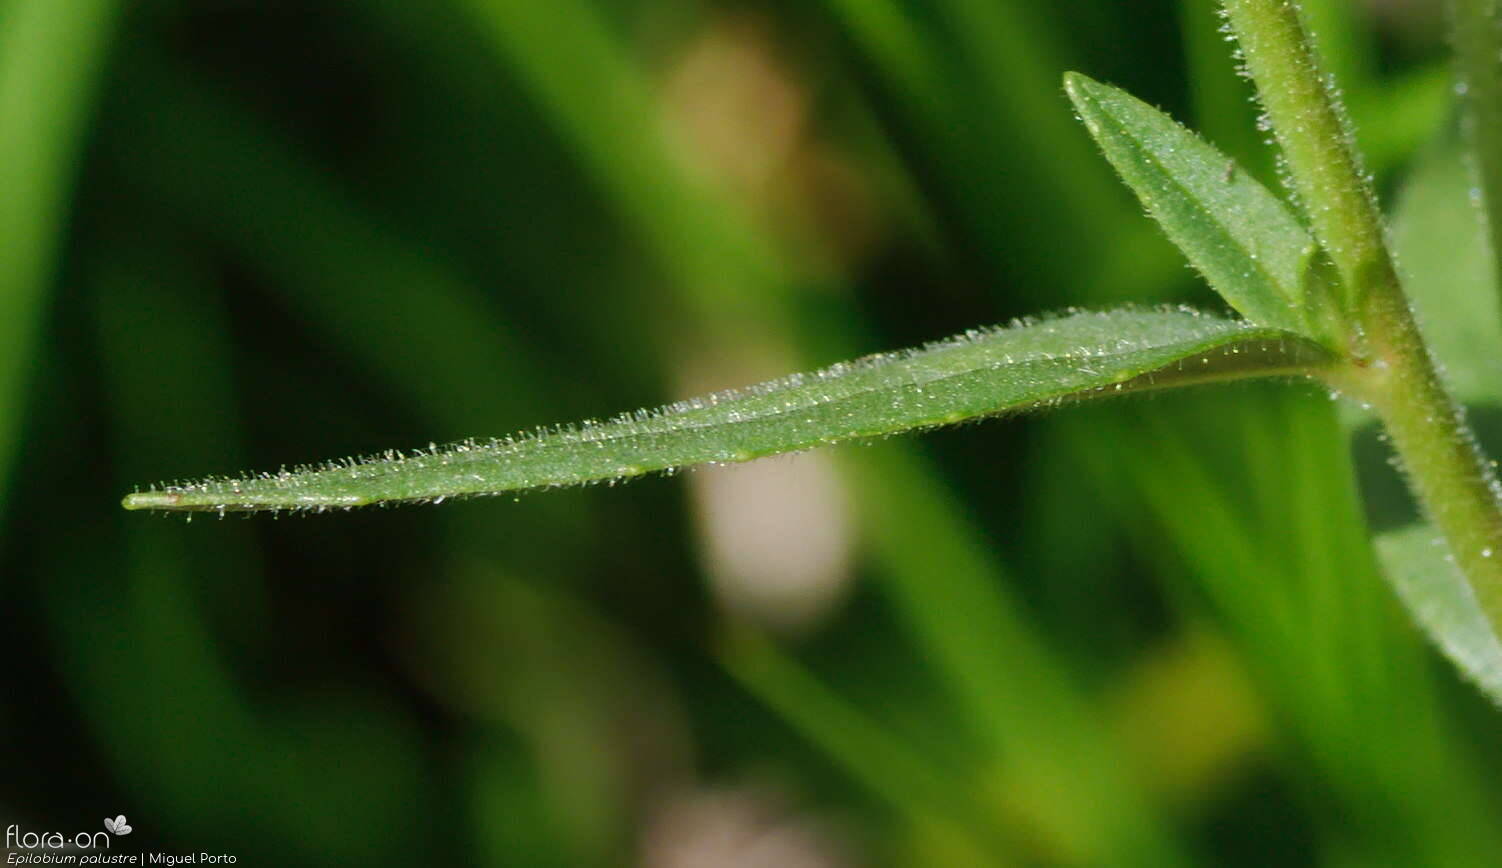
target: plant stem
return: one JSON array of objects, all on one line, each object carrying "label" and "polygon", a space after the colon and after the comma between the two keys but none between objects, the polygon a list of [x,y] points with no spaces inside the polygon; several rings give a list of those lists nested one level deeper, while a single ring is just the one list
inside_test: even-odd
[{"label": "plant stem", "polygon": [[1502,636],[1502,499],[1493,466],[1480,451],[1460,409],[1445,388],[1416,325],[1385,241],[1380,211],[1353,144],[1336,92],[1326,81],[1296,4],[1290,0],[1226,0],[1225,6],[1285,158],[1292,185],[1302,199],[1313,228],[1340,273],[1351,344],[1349,361],[1326,374],[1332,385],[1373,406],[1385,424],[1421,503],[1446,539],[1455,562],[1465,576],[1494,630]]},{"label": "plant stem", "polygon": [[1466,578],[1495,632],[1502,637],[1502,498],[1493,464],[1481,451],[1458,406],[1444,387],[1401,291],[1374,293],[1364,314],[1374,358],[1367,368],[1345,365],[1328,378],[1338,387],[1372,406],[1382,420],[1407,473],[1407,477],[1432,521],[1443,533],[1454,561]]},{"label": "plant stem", "polygon": [[1339,270],[1344,288],[1344,310],[1357,311],[1361,295],[1372,285],[1397,285],[1391,259],[1385,247],[1380,212],[1357,154],[1343,109],[1320,67],[1319,60],[1301,20],[1298,4],[1289,0],[1226,0],[1225,8],[1242,50],[1247,69],[1256,83],[1261,102],[1287,163],[1288,177],[1309,219],[1314,233]]},{"label": "plant stem", "polygon": [[1457,58],[1457,76],[1465,112],[1465,124],[1470,154],[1475,163],[1473,169],[1479,182],[1480,204],[1489,235],[1495,280],[1502,281],[1502,220],[1495,216],[1502,207],[1502,29],[1499,25],[1497,0],[1451,0],[1450,17]]}]

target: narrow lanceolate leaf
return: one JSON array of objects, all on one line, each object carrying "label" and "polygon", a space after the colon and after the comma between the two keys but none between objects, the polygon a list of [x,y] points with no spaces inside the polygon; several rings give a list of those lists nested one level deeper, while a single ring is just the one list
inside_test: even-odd
[{"label": "narrow lanceolate leaf", "polygon": [[1381,534],[1376,541],[1377,549],[1388,577],[1409,611],[1444,654],[1495,703],[1502,704],[1502,645],[1481,608],[1470,586],[1454,562],[1440,532],[1429,523],[1424,522]]},{"label": "narrow lanceolate leaf", "polygon": [[1234,378],[1304,374],[1329,360],[1321,346],[1291,333],[1182,310],[1130,310],[1107,313],[1082,313],[976,331],[915,350],[869,357],[818,371],[571,428],[547,429],[506,439],[474,441],[272,473],[171,485],[126,497],[126,508],[216,511],[344,508],[386,502],[425,501],[621,479],[703,463],[733,462],[1092,397]]},{"label": "narrow lanceolate leaf", "polygon": [[1305,277],[1318,247],[1284,203],[1229,158],[1165,114],[1126,93],[1074,72],[1065,76],[1066,89],[1083,122],[1121,176],[1188,259],[1227,302],[1254,323],[1311,335],[1313,329],[1305,310]]}]

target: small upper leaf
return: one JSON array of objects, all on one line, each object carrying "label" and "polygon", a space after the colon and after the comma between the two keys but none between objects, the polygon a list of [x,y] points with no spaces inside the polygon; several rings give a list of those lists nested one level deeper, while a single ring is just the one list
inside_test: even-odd
[{"label": "small upper leaf", "polygon": [[1454,563],[1440,533],[1426,521],[1378,535],[1375,543],[1387,577],[1412,615],[1433,642],[1494,702],[1502,705],[1502,646],[1467,581]]},{"label": "small upper leaf", "polygon": [[739,461],[845,441],[874,437],[1071,400],[1215,380],[1305,373],[1330,359],[1324,348],[1295,334],[1183,310],[1127,310],[1108,313],[1082,313],[973,332],[917,350],[874,356],[818,371],[573,428],[557,428],[511,438],[459,444],[277,473],[173,485],[125,498],[126,508],[225,511],[349,507],[389,501],[423,501],[625,478],[694,464]]},{"label": "small upper leaf", "polygon": [[1173,241],[1207,280],[1236,310],[1255,323],[1308,334],[1314,332],[1304,309],[1305,275],[1318,246],[1282,201],[1244,171],[1237,170],[1234,161],[1158,110],[1120,90],[1073,72],[1065,75],[1065,88],[1083,121],[1112,164]]}]

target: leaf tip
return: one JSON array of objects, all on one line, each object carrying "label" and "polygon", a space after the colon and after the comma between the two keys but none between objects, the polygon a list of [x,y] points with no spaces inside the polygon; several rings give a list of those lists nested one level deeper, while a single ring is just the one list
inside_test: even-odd
[{"label": "leaf tip", "polygon": [[122,500],[122,505],[126,510],[171,509],[178,505],[182,497],[180,493],[159,491],[148,491],[146,492],[136,492],[125,496]]},{"label": "leaf tip", "polygon": [[1088,95],[1084,91],[1095,82],[1087,76],[1075,71],[1066,71],[1063,75],[1063,83],[1066,94],[1077,104]]}]

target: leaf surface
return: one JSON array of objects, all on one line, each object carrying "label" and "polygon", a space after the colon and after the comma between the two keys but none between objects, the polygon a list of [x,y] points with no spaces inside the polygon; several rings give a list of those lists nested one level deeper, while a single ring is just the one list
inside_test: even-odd
[{"label": "leaf surface", "polygon": [[915,350],[868,357],[817,371],[576,427],[560,427],[489,441],[473,441],[278,472],[171,485],[126,497],[126,508],[217,511],[333,508],[397,501],[422,501],[622,479],[696,464],[735,462],[841,442],[876,437],[1091,397],[1252,376],[1300,375],[1329,359],[1322,347],[1294,334],[1181,309],[1080,313],[973,332]]},{"label": "leaf surface", "polygon": [[1253,322],[1307,334],[1312,332],[1304,313],[1305,278],[1317,245],[1285,204],[1258,181],[1237,167],[1234,161],[1159,110],[1124,92],[1074,72],[1065,76],[1065,87],[1079,115],[1114,167],[1175,244],[1231,306]]},{"label": "leaf surface", "polygon": [[1381,534],[1377,537],[1376,546],[1386,575],[1410,613],[1440,650],[1456,664],[1464,674],[1495,702],[1502,704],[1502,646],[1482,611],[1470,585],[1451,559],[1441,533],[1426,521]]}]

